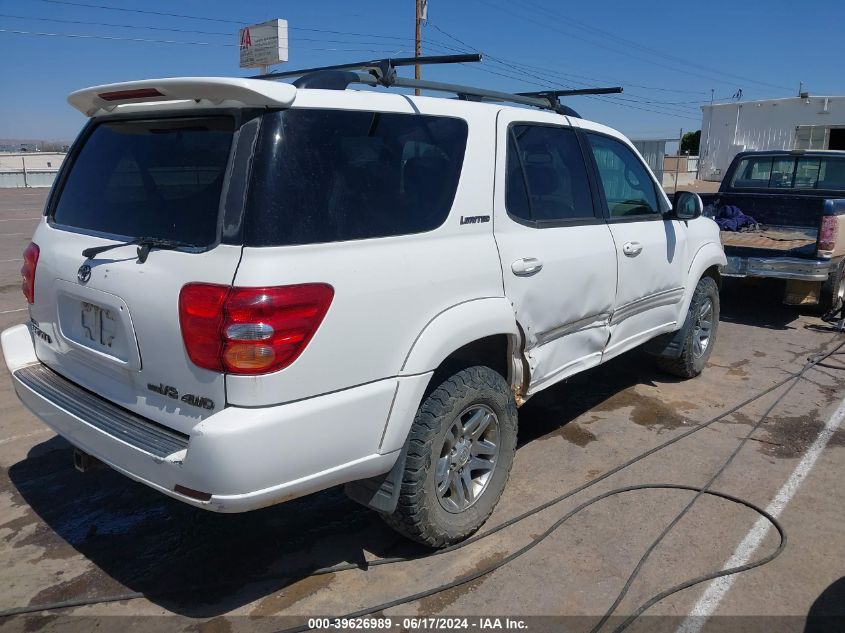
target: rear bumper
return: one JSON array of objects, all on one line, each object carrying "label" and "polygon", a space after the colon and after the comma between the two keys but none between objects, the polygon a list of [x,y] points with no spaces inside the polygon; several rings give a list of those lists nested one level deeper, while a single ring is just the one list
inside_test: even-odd
[{"label": "rear bumper", "polygon": [[721,271],[722,276],[737,277],[758,277],[805,281],[826,281],[833,267],[832,260],[801,259],[797,258],[763,258],[732,256],[727,256],[727,264]]},{"label": "rear bumper", "polygon": [[[29,330],[23,324],[2,332],[2,348],[19,399],[40,419],[70,443],[126,475],[186,503],[217,512],[241,512],[271,505],[351,481],[371,477],[390,471],[399,451],[380,455],[378,448],[396,389],[396,380],[385,380],[289,404],[258,408],[227,407],[197,424],[186,436],[133,414],[81,388],[41,364],[36,358]],[[195,498],[176,491],[176,486],[211,494],[207,499]]]}]

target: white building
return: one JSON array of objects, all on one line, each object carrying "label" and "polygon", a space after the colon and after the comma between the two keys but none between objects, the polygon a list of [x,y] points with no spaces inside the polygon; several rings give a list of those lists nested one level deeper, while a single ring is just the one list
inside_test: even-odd
[{"label": "white building", "polygon": [[845,150],[845,96],[820,97],[816,96],[808,96],[746,102],[738,102],[703,106],[702,133],[700,148],[700,179],[719,181],[735,155],[742,151],[778,149],[834,149]]}]

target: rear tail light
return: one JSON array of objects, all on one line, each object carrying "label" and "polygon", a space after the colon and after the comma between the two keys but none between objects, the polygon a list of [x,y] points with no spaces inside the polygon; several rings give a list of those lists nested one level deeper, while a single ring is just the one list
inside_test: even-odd
[{"label": "rear tail light", "polygon": [[23,264],[20,271],[22,277],[21,286],[22,291],[28,303],[33,305],[34,301],[34,289],[36,269],[40,253],[39,247],[31,241],[24,251],[23,256]]},{"label": "rear tail light", "polygon": [[834,215],[823,215],[818,240],[818,255],[824,257],[831,257],[836,247],[836,241],[838,230],[838,216]]},{"label": "rear tail light", "polygon": [[296,360],[308,344],[321,323],[332,301],[334,292],[331,285],[316,283],[274,287],[242,288],[192,282],[181,289],[179,300],[180,326],[188,354],[195,365],[217,371],[249,375],[269,373],[285,368]]}]

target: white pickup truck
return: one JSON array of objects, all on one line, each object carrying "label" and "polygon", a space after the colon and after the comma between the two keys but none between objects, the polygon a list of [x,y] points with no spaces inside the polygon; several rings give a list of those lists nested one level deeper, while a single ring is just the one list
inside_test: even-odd
[{"label": "white pickup truck", "polygon": [[463,539],[484,523],[503,491],[515,453],[518,407],[538,391],[648,342],[664,369],[689,378],[701,372],[714,344],[719,316],[719,268],[726,263],[715,222],[701,215],[701,201],[695,194],[679,193],[675,210],[638,154],[620,133],[552,105],[544,110],[484,102],[348,89],[329,71],[294,85],[259,79],[171,78],[94,87],[71,94],[69,102],[91,118],[64,163],[24,259],[22,288],[29,305],[29,321],[2,332],[2,349],[19,398],[34,414],[75,446],[81,462],[89,456],[172,497],[207,510],[241,513],[344,483],[351,497],[377,510],[403,534],[434,547]]}]

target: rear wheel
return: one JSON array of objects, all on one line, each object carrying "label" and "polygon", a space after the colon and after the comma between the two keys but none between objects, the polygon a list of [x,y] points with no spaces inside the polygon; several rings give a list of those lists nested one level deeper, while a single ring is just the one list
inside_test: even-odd
[{"label": "rear wheel", "polygon": [[720,306],[718,286],[711,277],[703,277],[697,284],[684,325],[687,331],[680,357],[675,358],[657,357],[658,365],[663,371],[684,378],[692,378],[699,375],[705,367],[713,348],[718,327]]},{"label": "rear wheel", "polygon": [[440,383],[423,401],[414,420],[406,449],[407,453],[396,511],[384,516],[387,523],[408,538],[433,547],[442,547],[464,539],[478,529],[490,515],[505,487],[515,452],[517,429],[516,405],[511,391],[503,377],[488,367],[476,366],[459,371]]},{"label": "rear wheel", "polygon": [[840,308],[845,300],[845,260],[842,260],[834,271],[830,273],[828,279],[822,286],[820,296],[818,307],[819,314],[830,315]]}]

